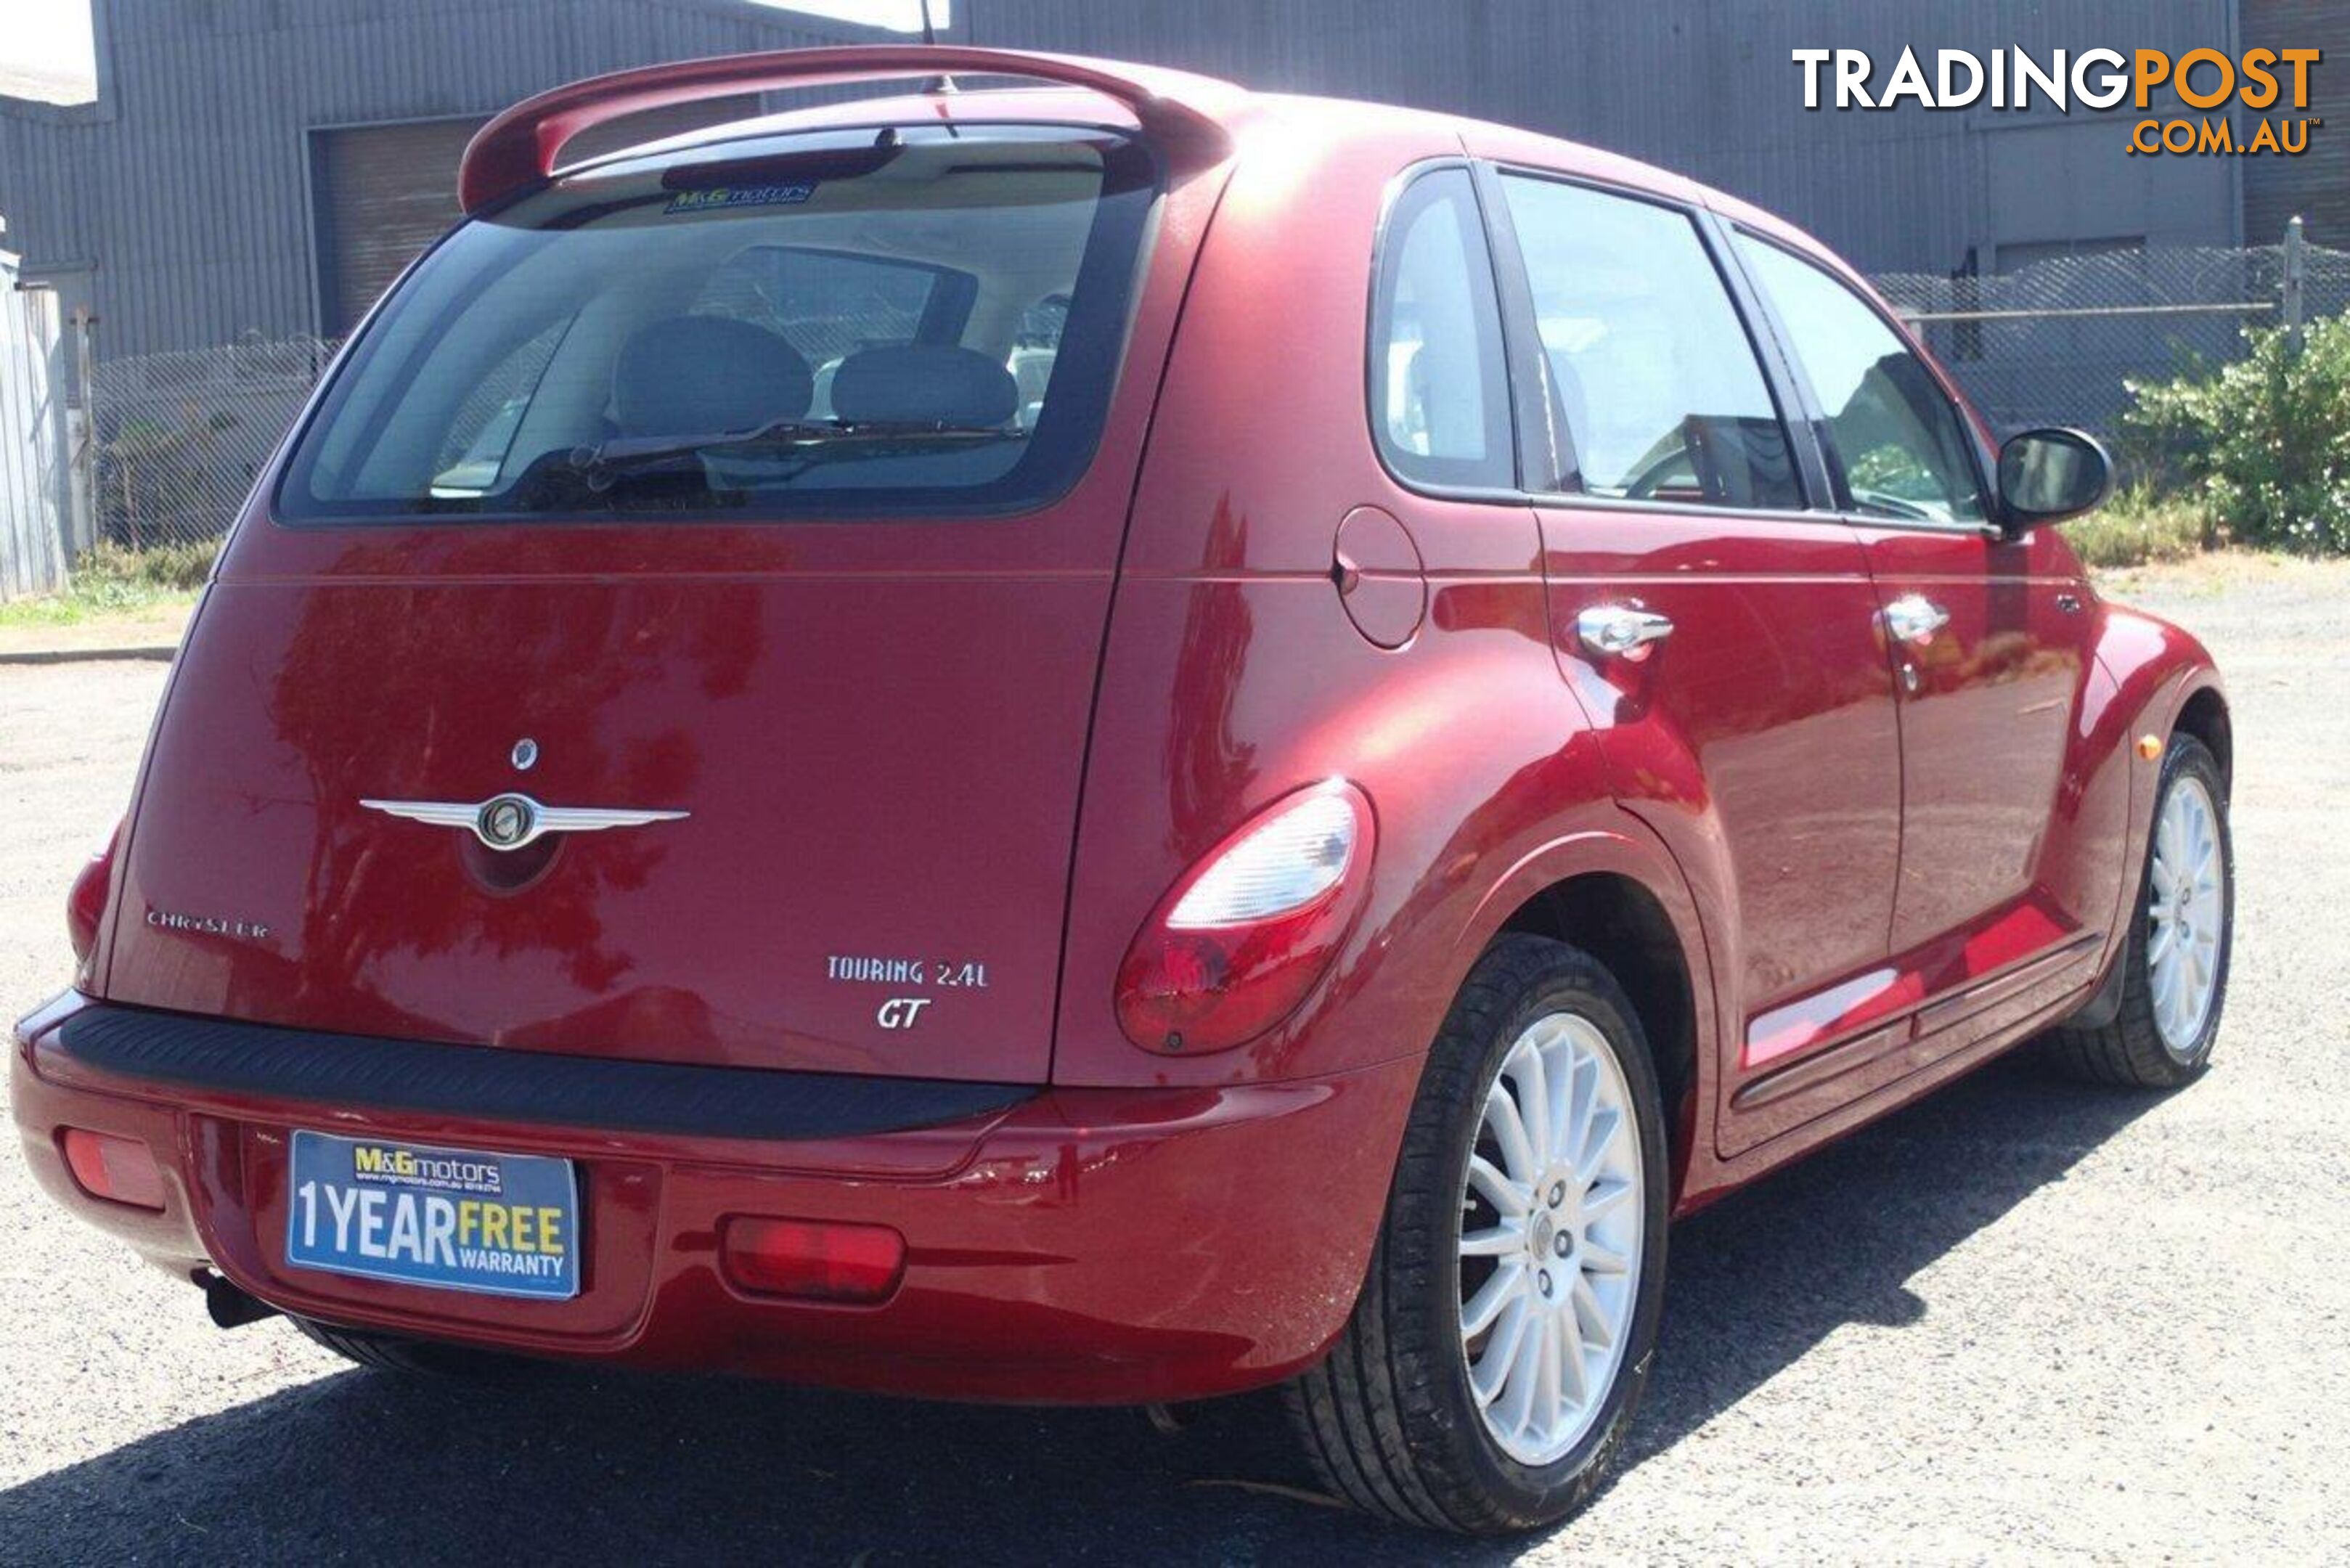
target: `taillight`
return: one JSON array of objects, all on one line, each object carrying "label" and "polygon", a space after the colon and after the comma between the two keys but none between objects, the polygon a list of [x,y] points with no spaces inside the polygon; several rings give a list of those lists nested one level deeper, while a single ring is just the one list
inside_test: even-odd
[{"label": "taillight", "polygon": [[1190,1054],[1228,1049],[1260,1035],[1293,1012],[1329,964],[1361,904],[1372,849],[1373,820],[1368,803],[1353,785],[1335,781],[1291,795],[1263,811],[1214,848],[1175,885],[1139,931],[1119,970],[1117,1012],[1127,1037],[1146,1049]]},{"label": "taillight", "polygon": [[120,824],[88,858],[73,882],[68,898],[67,919],[69,940],[78,964],[87,964],[94,949],[99,929],[106,909],[113,858],[120,835]]}]

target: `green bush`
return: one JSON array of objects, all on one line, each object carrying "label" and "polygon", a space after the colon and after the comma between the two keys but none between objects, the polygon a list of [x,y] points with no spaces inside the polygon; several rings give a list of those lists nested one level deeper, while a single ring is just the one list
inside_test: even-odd
[{"label": "green bush", "polygon": [[220,540],[194,544],[154,546],[138,551],[109,543],[86,552],[76,559],[66,589],[60,594],[23,597],[0,605],[0,628],[68,626],[106,616],[187,602],[203,586],[219,548]]},{"label": "green bush", "polygon": [[2247,356],[2225,366],[2196,369],[2158,385],[2127,384],[2136,404],[2122,416],[2125,444],[2139,471],[2155,485],[2196,504],[2233,542],[2308,555],[2350,555],[2350,317],[2313,322],[2298,355],[2289,350],[2282,327],[2247,330]]},{"label": "green bush", "polygon": [[2086,565],[2095,567],[2116,567],[2186,558],[2225,540],[2197,497],[2176,493],[2164,495],[2141,483],[2116,493],[2101,509],[2064,524],[2065,536]]},{"label": "green bush", "polygon": [[89,598],[146,599],[161,593],[190,593],[203,587],[222,543],[215,539],[189,544],[156,545],[138,550],[106,543],[84,553],[76,562],[71,574],[72,592]]}]

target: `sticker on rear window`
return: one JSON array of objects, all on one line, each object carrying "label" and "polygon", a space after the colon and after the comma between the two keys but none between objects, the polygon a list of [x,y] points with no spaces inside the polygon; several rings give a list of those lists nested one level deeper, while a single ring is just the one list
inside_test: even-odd
[{"label": "sticker on rear window", "polygon": [[750,206],[806,203],[817,189],[814,182],[739,186],[722,186],[677,192],[663,212],[668,214],[702,212]]}]

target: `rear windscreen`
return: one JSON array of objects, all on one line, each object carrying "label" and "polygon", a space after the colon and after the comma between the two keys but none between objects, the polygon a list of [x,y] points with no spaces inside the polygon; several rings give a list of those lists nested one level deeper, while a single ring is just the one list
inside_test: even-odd
[{"label": "rear windscreen", "polygon": [[1063,129],[992,127],[825,133],[735,142],[603,164],[458,230],[421,261],[365,330],[295,446],[276,502],[286,522],[431,516],[606,517],[645,514],[815,515],[1014,511],[1052,500],[1076,480],[1092,452],[1117,371],[1154,185],[1149,155],[1129,141]]}]

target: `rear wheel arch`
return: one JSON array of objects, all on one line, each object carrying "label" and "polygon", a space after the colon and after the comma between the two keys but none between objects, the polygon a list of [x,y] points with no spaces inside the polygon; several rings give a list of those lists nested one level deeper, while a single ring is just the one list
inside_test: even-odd
[{"label": "rear wheel arch", "polygon": [[1520,902],[1502,922],[1500,933],[1519,932],[1548,938],[1587,953],[1603,965],[1621,986],[1638,1017],[1663,1097],[1673,1166],[1673,1190],[1678,1196],[1700,1122],[1699,975],[1664,899],[1640,880],[1621,871],[1578,872],[1544,886]]},{"label": "rear wheel arch", "polygon": [[[1513,930],[1492,932],[1450,1009],[1435,1041],[1408,1120],[1395,1182],[1349,1322],[1327,1354],[1284,1388],[1294,1426],[1324,1486],[1356,1507],[1409,1524],[1496,1535],[1554,1522],[1589,1502],[1621,1457],[1652,1364],[1661,1313],[1671,1163],[1651,1051],[1623,988],[1594,956],[1538,934]],[[1587,1152],[1559,1168],[1528,1129],[1546,1125],[1554,1137],[1575,1124],[1554,1115],[1538,1122],[1524,1113],[1527,1094],[1555,1108],[1555,1040],[1534,1048],[1552,1059],[1503,1086],[1513,1059],[1547,1020],[1582,1020],[1588,1039],[1614,1070],[1620,1106],[1602,1137],[1613,1140],[1627,1135],[1638,1147],[1637,1241],[1619,1233],[1588,1262],[1585,1199],[1566,1199],[1607,1179]],[[1581,1409],[1562,1412],[1544,1347],[1563,1304],[1555,1300],[1554,1272],[1565,1267],[1583,1335],[1564,1340],[1589,1368],[1590,1334],[1609,1363],[1597,1386],[1578,1377]],[[1472,1193],[1493,1207],[1480,1239],[1491,1241],[1510,1227],[1501,1217],[1514,1212],[1528,1225],[1513,1282],[1495,1261],[1496,1272],[1470,1282],[1461,1272]],[[1554,1401],[1550,1415],[1574,1417],[1563,1436],[1555,1428],[1534,1428],[1538,1442],[1558,1436],[1565,1449],[1524,1454],[1507,1433],[1523,1438],[1534,1405]],[[1497,1098],[1518,1106],[1515,1154],[1507,1142],[1479,1143]],[[1614,1318],[1578,1276],[1629,1271]],[[1522,1400],[1497,1428],[1483,1407],[1487,1401]],[[1499,1343],[1503,1385],[1479,1395]],[[1597,1082],[1569,1092],[1584,1104],[1602,1094]],[[1532,1373],[1526,1373],[1521,1339],[1536,1342]],[[1605,1213],[1627,1213],[1618,1190]],[[1505,1208],[1493,1182],[1518,1193]],[[1474,1249],[1479,1260],[1519,1247]],[[1480,1181],[1475,1157],[1482,1147],[1488,1180]]]}]

